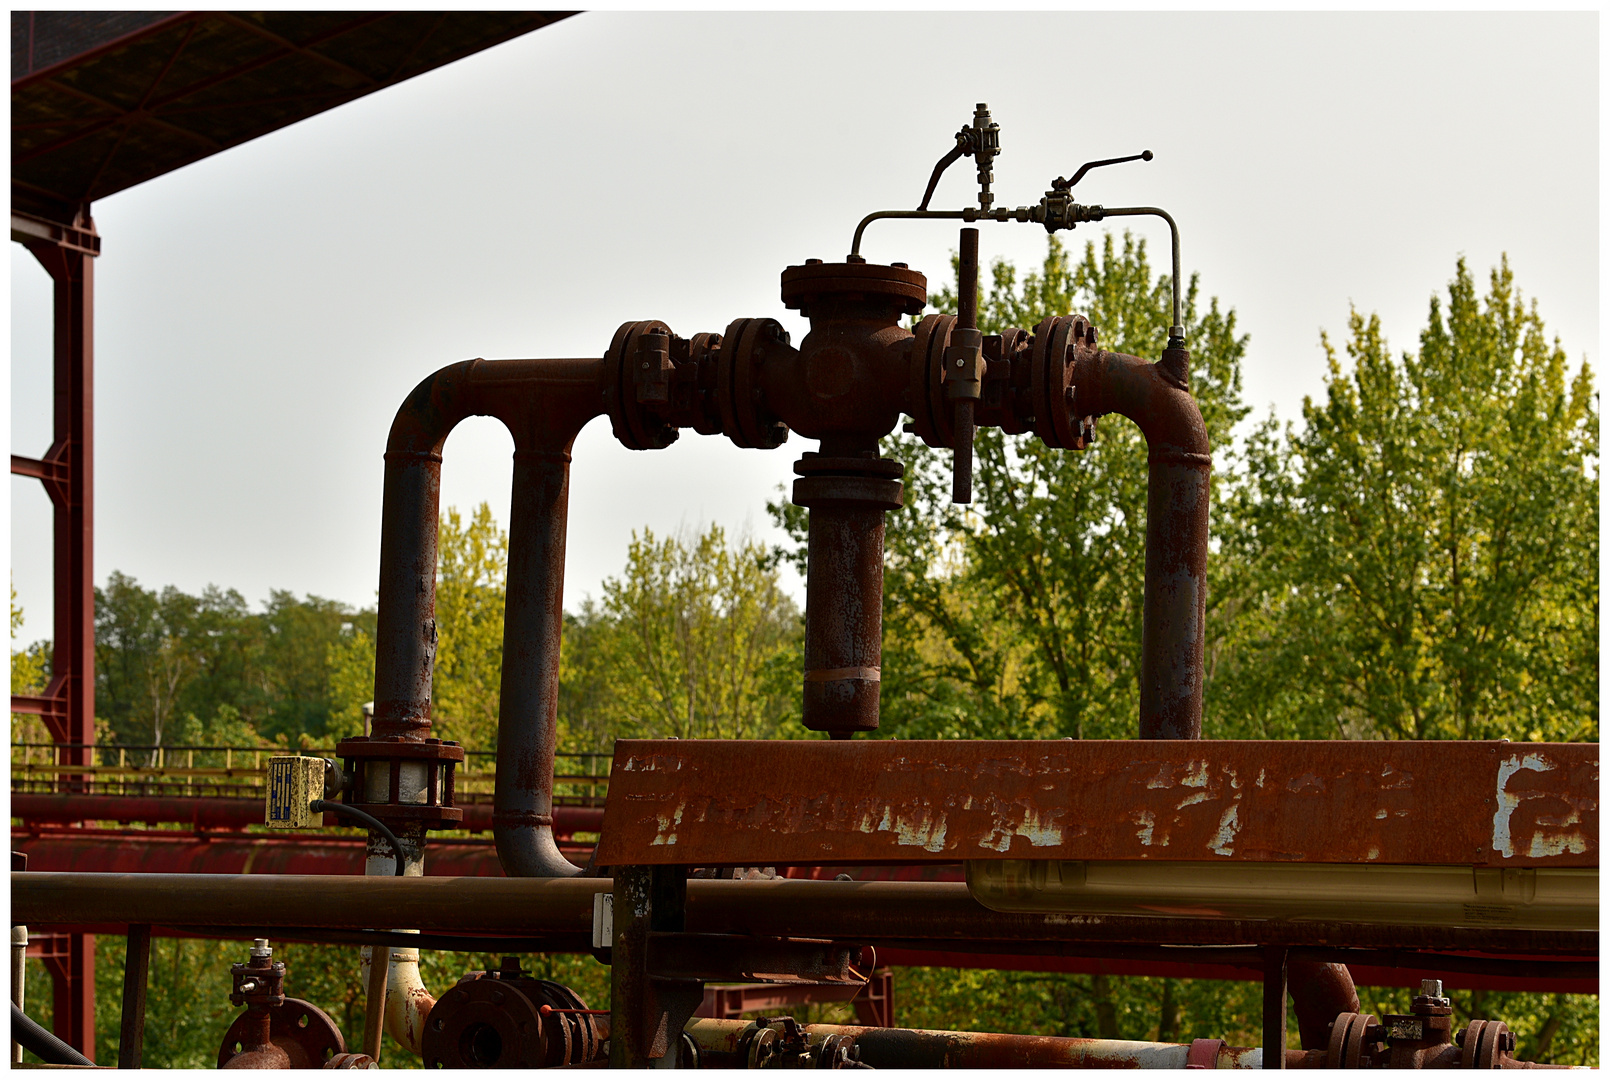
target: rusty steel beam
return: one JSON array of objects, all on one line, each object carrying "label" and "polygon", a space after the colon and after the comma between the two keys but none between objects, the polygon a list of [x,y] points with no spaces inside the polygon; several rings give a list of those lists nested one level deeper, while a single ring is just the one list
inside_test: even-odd
[{"label": "rusty steel beam", "polygon": [[[734,933],[768,937],[817,937],[871,945],[952,942],[1084,941],[1192,945],[1240,944],[1489,951],[1519,956],[1597,956],[1598,936],[1593,932],[1519,930],[1489,927],[1395,926],[1334,923],[996,913],[980,906],[961,884],[920,882],[828,882],[776,879],[748,881],[691,880],[687,884],[686,931],[698,933]],[[372,928],[376,910],[385,910],[388,923],[427,931],[591,934],[594,893],[612,890],[610,878],[387,878],[343,876],[96,874],[19,872],[12,875],[12,917],[19,923],[83,924],[145,921],[165,925]]]},{"label": "rusty steel beam", "polygon": [[753,865],[1001,859],[1315,862],[1572,868],[1598,866],[1598,744],[1512,744],[1507,742],[1193,741],[886,741],[846,744],[819,741],[621,740],[617,745],[597,864]]}]

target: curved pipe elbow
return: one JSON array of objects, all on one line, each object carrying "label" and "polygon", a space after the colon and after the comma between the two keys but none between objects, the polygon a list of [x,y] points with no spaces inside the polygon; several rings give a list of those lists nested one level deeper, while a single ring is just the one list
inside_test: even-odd
[{"label": "curved pipe elbow", "polygon": [[424,1026],[436,1000],[424,986],[419,971],[419,952],[412,949],[403,950],[392,949],[384,1012],[386,1030],[397,1043],[415,1055],[422,1054]]},{"label": "curved pipe elbow", "polygon": [[1138,423],[1148,443],[1148,478],[1139,732],[1140,738],[1195,739],[1201,735],[1211,460],[1211,449],[1203,417],[1189,390],[1189,353],[1183,349],[1168,349],[1157,364],[1130,355],[1100,352],[1079,363],[1074,382],[1080,389],[1081,412],[1088,407],[1090,414],[1119,413]]},{"label": "curved pipe elbow", "polygon": [[[419,950],[394,948],[390,952],[383,1014],[385,1031],[402,1047],[417,1056],[422,1053],[424,1025],[436,1001],[424,985],[419,970]],[[360,979],[366,986],[372,962],[372,950],[365,946],[361,952]]]},{"label": "curved pipe elbow", "polygon": [[1088,404],[1081,400],[1081,412],[1088,406],[1093,414],[1117,413],[1130,418],[1143,430],[1152,454],[1169,451],[1208,458],[1212,451],[1200,410],[1189,388],[1189,353],[1183,349],[1166,349],[1161,360],[1155,363],[1127,354],[1100,352],[1083,364],[1074,377],[1083,397],[1088,386],[1094,393]]},{"label": "curved pipe elbow", "polygon": [[512,877],[556,878],[578,875],[583,871],[563,855],[554,837],[551,824],[500,823],[495,812],[493,830],[495,845],[505,875]]}]

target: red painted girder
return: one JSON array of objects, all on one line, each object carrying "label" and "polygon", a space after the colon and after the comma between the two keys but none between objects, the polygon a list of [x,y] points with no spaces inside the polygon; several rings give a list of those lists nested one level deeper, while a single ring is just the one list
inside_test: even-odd
[{"label": "red painted girder", "polygon": [[[13,834],[11,849],[28,853],[29,871],[116,873],[280,874],[362,875],[364,865],[364,842],[357,837],[341,838],[322,836],[202,836],[180,832],[118,832],[73,829],[71,833]],[[490,842],[440,841],[428,842],[425,866],[427,876],[502,877],[503,872]],[[567,847],[561,849],[580,864],[586,861],[587,850]]]},{"label": "red painted girder", "polygon": [[[239,829],[264,824],[264,804],[262,800],[224,797],[177,797],[15,793],[11,794],[11,816],[27,822],[54,822],[103,821],[189,824],[201,828]],[[562,841],[577,832],[596,832],[602,827],[603,809],[598,807],[559,806],[554,809],[554,833]],[[491,830],[493,806],[489,803],[459,804],[464,812],[462,828],[473,833]],[[326,824],[335,825],[341,823],[335,815],[326,815]]]},{"label": "red painted girder", "polygon": [[1543,867],[1598,866],[1598,745],[1491,742],[1329,741],[813,741],[624,740],[617,743],[598,864],[762,865],[989,859],[1266,861]]}]

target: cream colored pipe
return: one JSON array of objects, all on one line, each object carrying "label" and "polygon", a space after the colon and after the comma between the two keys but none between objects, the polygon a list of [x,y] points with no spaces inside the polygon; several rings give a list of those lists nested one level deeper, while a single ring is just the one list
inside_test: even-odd
[{"label": "cream colored pipe", "polygon": [[[421,1054],[425,1021],[436,1000],[424,986],[419,970],[419,953],[418,949],[390,948],[387,964],[384,1003],[384,1029],[399,1045],[415,1055]],[[365,867],[366,876],[390,877],[395,873],[389,842],[371,832]],[[403,830],[398,834],[404,848],[404,877],[423,877],[423,836],[416,832]],[[404,802],[423,802],[423,767],[416,778],[409,767],[411,763],[404,763],[402,781]],[[368,985],[371,966],[371,950],[367,946],[361,950],[360,972],[364,985]],[[406,933],[419,931],[401,930]]]},{"label": "cream colored pipe", "polygon": [[[419,953],[417,949],[391,948],[384,1006],[384,1029],[401,1046],[413,1054],[421,1054],[424,1024],[436,1001],[424,985],[419,970]],[[362,951],[360,975],[366,986],[371,965],[370,949],[366,947]]]}]

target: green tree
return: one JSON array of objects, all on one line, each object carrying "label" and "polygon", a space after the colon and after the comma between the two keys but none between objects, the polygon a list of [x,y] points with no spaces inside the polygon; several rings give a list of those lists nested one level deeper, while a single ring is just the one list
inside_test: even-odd
[{"label": "green tree", "polygon": [[1596,396],[1586,362],[1572,372],[1558,340],[1550,342],[1535,304],[1524,304],[1506,262],[1493,271],[1483,299],[1461,259],[1445,303],[1434,296],[1418,350],[1393,358],[1375,316],[1350,315],[1347,371],[1326,338],[1329,370],[1324,401],[1305,401],[1302,428],[1281,433],[1271,418],[1250,440],[1248,482],[1232,503],[1228,541],[1239,571],[1228,590],[1236,609],[1235,646],[1226,652],[1212,710],[1216,732],[1274,736],[1574,740],[1598,738],[1598,457]]},{"label": "green tree", "polygon": [[488,504],[482,503],[466,521],[455,507],[443,513],[439,529],[436,616],[439,637],[433,686],[433,721],[437,736],[457,740],[471,750],[495,750],[499,707],[508,547],[507,534],[499,527]]},{"label": "green tree", "polygon": [[[602,611],[612,629],[606,642],[595,626],[593,642],[603,648],[591,658],[610,690],[611,720],[618,734],[691,738],[754,738],[778,734],[791,712],[797,715],[797,666],[787,662],[797,655],[800,621],[796,606],[780,589],[774,560],[763,545],[747,540],[729,543],[722,528],[714,525],[698,538],[669,537],[658,541],[649,529],[632,538],[624,574],[604,581]],[[784,690],[780,674],[791,667],[794,675]]]},{"label": "green tree", "polygon": [[[22,650],[11,650],[11,693],[19,695],[36,695],[42,693],[48,683],[52,650],[51,643],[44,641],[37,641]],[[49,742],[50,737],[41,720],[35,715],[12,713],[13,741],[32,742]],[[14,641],[24,622],[24,611],[16,602],[16,590],[12,584],[10,594],[10,624],[11,636]]]}]

